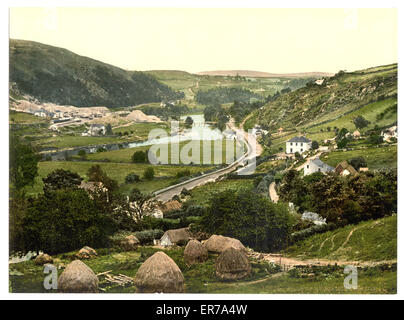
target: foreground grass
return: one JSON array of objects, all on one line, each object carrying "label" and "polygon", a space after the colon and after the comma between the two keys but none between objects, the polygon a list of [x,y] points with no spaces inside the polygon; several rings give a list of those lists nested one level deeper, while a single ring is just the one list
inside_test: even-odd
[{"label": "foreground grass", "polygon": [[[183,248],[164,250],[176,263],[183,273],[185,280],[185,293],[248,293],[252,294],[261,293],[307,293],[326,294],[349,293],[359,294],[363,293],[388,294],[396,293],[397,287],[396,283],[397,275],[395,269],[385,270],[378,268],[358,270],[358,290],[346,290],[343,285],[344,277],[343,268],[319,267],[314,270],[315,277],[306,277],[295,272],[281,273],[275,268],[264,262],[252,261],[252,273],[248,278],[238,281],[225,282],[218,279],[215,274],[215,267],[216,255],[210,255],[206,262],[187,267],[183,258]],[[159,249],[148,247],[141,247],[133,252],[120,252],[110,249],[98,249],[98,257],[84,261],[96,274],[111,270],[111,275],[122,274],[134,278],[138,269],[144,261]],[[16,293],[20,292],[27,293],[50,293],[56,291],[44,289],[43,284],[44,276],[43,267],[37,266],[31,261],[10,265],[9,269],[11,290]],[[106,293],[134,293],[137,289],[133,284],[123,287],[107,282],[103,277],[99,276],[99,288]],[[54,266],[65,266],[74,259],[75,252],[54,256]],[[59,276],[64,269],[58,270]]]},{"label": "foreground grass", "polygon": [[301,259],[320,258],[333,260],[354,261],[375,261],[392,260],[397,259],[397,216],[392,216],[381,219],[362,222],[357,225],[350,225],[336,230],[314,235],[305,240],[299,242],[285,250],[286,256],[295,257]]},{"label": "foreground grass", "polygon": [[397,168],[397,146],[378,147],[374,147],[370,148],[353,150],[349,151],[335,151],[331,152],[326,155],[321,157],[321,160],[330,165],[334,167],[342,161],[357,157],[362,157],[365,159],[370,170],[384,169],[393,168]]},{"label": "foreground grass", "polygon": [[[201,172],[214,168],[212,167],[188,166],[153,165],[147,164],[121,163],[100,162],[80,161],[44,161],[38,163],[39,170],[39,174],[33,187],[27,189],[27,193],[30,195],[36,194],[42,192],[43,185],[42,178],[46,177],[48,174],[57,169],[69,170],[77,173],[86,180],[88,180],[87,173],[89,168],[95,164],[99,164],[102,170],[106,172],[109,177],[117,181],[121,186],[123,192],[127,191],[135,186],[144,193],[149,193],[166,187],[176,182],[177,180],[176,176],[177,172],[185,169],[189,170],[192,175]],[[127,175],[132,172],[142,177],[144,170],[149,167],[152,167],[155,172],[155,179],[150,181],[142,181],[138,183],[128,185],[124,183]]]}]

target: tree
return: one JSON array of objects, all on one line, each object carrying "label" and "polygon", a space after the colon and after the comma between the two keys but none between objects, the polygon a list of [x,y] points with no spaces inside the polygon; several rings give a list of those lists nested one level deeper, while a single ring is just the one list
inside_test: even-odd
[{"label": "tree", "polygon": [[317,150],[319,147],[319,143],[318,142],[314,140],[315,141],[312,141],[311,149],[313,150]]},{"label": "tree", "polygon": [[44,192],[48,192],[63,189],[76,189],[81,183],[82,179],[79,175],[68,170],[61,169],[57,169],[52,172],[45,178],[42,179],[44,184],[43,188]]},{"label": "tree", "polygon": [[203,215],[199,224],[200,230],[213,234],[217,234],[237,238],[244,244],[261,251],[278,250],[286,246],[291,228],[291,221],[286,206],[272,203],[269,199],[257,194],[251,190],[243,189],[236,192],[232,190],[227,190],[213,195],[206,211]]},{"label": "tree", "polygon": [[185,123],[186,127],[190,127],[192,126],[194,121],[193,121],[192,117],[188,116],[187,117],[185,121]]},{"label": "tree", "polygon": [[89,181],[96,182],[101,182],[103,185],[108,191],[108,193],[111,199],[113,198],[119,189],[119,186],[116,180],[112,179],[101,169],[100,165],[97,164],[90,167],[88,171],[87,176],[89,177]]},{"label": "tree", "polygon": [[143,175],[144,179],[149,180],[153,180],[155,174],[154,169],[153,167],[149,167],[145,169]]},{"label": "tree", "polygon": [[362,157],[355,157],[357,158],[353,158],[348,161],[350,165],[352,165],[355,169],[355,170],[359,171],[359,168],[362,168],[367,167],[367,163],[365,159]]},{"label": "tree", "polygon": [[38,174],[38,162],[40,158],[31,145],[25,142],[24,143],[19,136],[13,135],[10,138],[10,146],[9,171],[10,187],[16,189],[14,190],[19,191],[26,186],[31,186],[35,183],[35,179]]},{"label": "tree", "polygon": [[377,134],[372,134],[368,139],[368,143],[370,144],[377,145],[383,143],[383,137]]},{"label": "tree", "polygon": [[341,149],[345,148],[348,142],[348,139],[347,138],[343,138],[337,142],[337,145],[338,149]]},{"label": "tree", "polygon": [[147,163],[148,161],[147,151],[142,151],[141,150],[134,152],[134,154],[132,156],[132,162],[137,163]]},{"label": "tree", "polygon": [[112,127],[110,123],[109,122],[106,126],[106,130],[105,135],[113,135]]},{"label": "tree", "polygon": [[86,155],[86,151],[83,149],[82,149],[78,151],[78,156],[79,156],[83,159],[85,159]]},{"label": "tree", "polygon": [[359,115],[361,116],[355,117],[353,121],[357,129],[361,129],[367,127],[370,123],[370,121],[366,120],[363,116]]},{"label": "tree", "polygon": [[45,251],[50,254],[54,254],[76,250],[85,245],[97,248],[108,246],[108,236],[114,232],[115,228],[111,218],[107,212],[100,210],[90,198],[85,190],[79,189],[60,189],[55,191],[51,191],[46,194],[40,195],[36,199],[32,199],[30,204],[27,209],[26,215],[24,219],[24,236],[25,250]]}]

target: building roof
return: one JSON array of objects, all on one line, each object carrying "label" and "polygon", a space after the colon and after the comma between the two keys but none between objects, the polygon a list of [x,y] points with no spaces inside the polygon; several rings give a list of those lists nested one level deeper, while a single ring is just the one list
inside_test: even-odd
[{"label": "building roof", "polygon": [[310,161],[312,162],[319,167],[324,169],[328,171],[332,171],[335,169],[331,166],[330,166],[327,164],[323,162],[318,158],[315,159]]},{"label": "building roof", "polygon": [[180,241],[187,241],[192,237],[188,228],[181,228],[179,229],[174,229],[166,231],[162,238],[166,235],[169,238],[172,243],[177,243]]},{"label": "building roof", "polygon": [[102,124],[91,124],[91,128],[102,128],[106,126]]},{"label": "building roof", "polygon": [[358,173],[346,160],[338,164],[335,169],[336,173],[340,174],[345,170],[347,170],[350,174],[354,174],[354,175]]},{"label": "building roof", "polygon": [[296,136],[286,142],[300,142],[307,143],[311,142],[311,140],[303,136]]}]

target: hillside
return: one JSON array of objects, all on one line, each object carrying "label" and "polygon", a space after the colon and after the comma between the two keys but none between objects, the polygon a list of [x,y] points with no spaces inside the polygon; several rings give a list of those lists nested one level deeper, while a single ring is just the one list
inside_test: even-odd
[{"label": "hillside", "polygon": [[9,48],[10,56],[10,81],[13,95],[27,95],[42,102],[49,102],[62,105],[72,105],[80,107],[95,106],[119,107],[151,102],[159,102],[163,100],[178,99],[183,97],[182,93],[174,92],[171,88],[157,80],[154,76],[141,72],[123,70],[108,64],[75,54],[67,50],[35,42],[11,39]]},{"label": "hillside", "polygon": [[259,77],[266,78],[301,78],[322,77],[329,77],[333,75],[332,73],[320,72],[313,72],[291,73],[271,73],[258,71],[246,70],[218,70],[216,71],[205,71],[196,73],[199,75],[222,76],[235,76],[248,77],[261,78]]},{"label": "hillside", "polygon": [[354,261],[371,261],[394,260],[397,256],[397,216],[393,216],[381,219],[363,222],[357,225],[350,225],[342,228],[312,236],[305,240],[299,242],[285,250],[286,256],[302,259],[306,259],[319,258],[331,260]]},{"label": "hillside", "polygon": [[363,107],[372,102],[381,101],[391,98],[391,103],[396,103],[397,89],[397,64],[393,64],[349,73],[341,72],[332,77],[325,78],[323,83],[319,85],[313,82],[309,83],[304,87],[284,95],[264,106],[255,117],[261,125],[269,126],[270,130],[274,131],[281,127],[288,130],[293,130],[297,127],[303,128],[302,129],[319,125],[332,121],[351,112],[358,110]]}]

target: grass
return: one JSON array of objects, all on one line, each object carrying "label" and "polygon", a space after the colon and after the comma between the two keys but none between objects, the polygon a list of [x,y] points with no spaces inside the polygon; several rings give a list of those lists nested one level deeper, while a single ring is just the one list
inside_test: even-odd
[{"label": "grass", "polygon": [[333,151],[321,157],[321,160],[330,165],[335,167],[336,165],[345,160],[348,160],[352,158],[361,156],[365,159],[370,170],[382,169],[391,168],[397,168],[397,147],[395,144],[394,146],[380,147],[374,147],[370,148],[353,150],[349,151]]},{"label": "grass", "polygon": [[206,205],[213,194],[219,192],[230,189],[235,191],[241,188],[248,188],[253,186],[254,179],[228,179],[226,180],[222,180],[214,183],[212,182],[193,189],[191,191],[191,200],[201,205]]},{"label": "grass", "polygon": [[133,124],[116,127],[113,128],[113,133],[115,134],[127,132],[137,136],[139,137],[139,139],[145,140],[149,137],[149,132],[154,129],[162,129],[166,131],[169,130],[169,126],[165,123],[131,123]]},{"label": "grass", "polygon": [[9,115],[10,123],[13,124],[26,124],[43,123],[47,123],[50,121],[46,118],[40,117],[35,115],[23,112],[19,112],[11,110],[9,111]]},{"label": "grass", "polygon": [[[205,171],[213,167],[181,166],[159,165],[124,163],[110,163],[100,162],[78,161],[45,161],[43,162],[39,162],[39,174],[33,187],[27,189],[28,195],[38,194],[38,193],[42,192],[43,185],[42,178],[46,177],[51,172],[57,169],[63,169],[78,173],[81,176],[86,180],[88,179],[87,174],[88,170],[92,165],[99,164],[109,177],[117,181],[121,186],[121,191],[126,192],[133,187],[137,187],[144,193],[149,193],[166,187],[176,182],[177,180],[176,176],[177,172],[186,168],[190,170],[191,174]],[[155,172],[155,179],[150,181],[142,181],[138,183],[128,185],[124,183],[126,175],[132,172],[142,177],[144,170],[149,167],[153,167]]]},{"label": "grass", "polygon": [[[392,260],[397,259],[397,215],[376,220],[362,222],[357,225],[351,225],[321,234],[314,235],[304,240],[299,242],[285,250],[286,255],[292,257],[297,257],[301,259],[318,258],[347,261],[373,261]],[[348,237],[352,231],[354,232]]]},{"label": "grass", "polygon": [[[206,262],[187,267],[183,257],[183,247],[168,250],[164,250],[176,263],[184,275],[186,293],[238,293],[242,294],[289,293],[329,293],[333,294],[342,293],[363,293],[392,294],[397,292],[397,273],[393,271],[385,271],[377,269],[358,269],[358,290],[346,290],[343,285],[345,276],[341,267],[331,271],[329,267],[319,267],[314,277],[297,277],[292,273],[279,273],[268,264],[251,260],[252,272],[248,278],[242,280],[225,282],[218,279],[215,274],[215,262],[217,256],[211,254]],[[138,269],[144,261],[159,249],[149,247],[140,247],[134,252],[119,252],[112,249],[98,249],[98,257],[84,261],[96,274],[110,270],[112,275],[122,274],[134,278]],[[48,291],[43,288],[44,275],[42,266],[37,266],[31,261],[9,265],[10,281],[12,292],[35,293],[51,293],[56,291]],[[100,275],[99,280],[99,287],[106,293],[134,293],[137,289],[133,284],[123,287],[108,282]],[[54,264],[66,266],[74,257],[75,252],[54,256]],[[62,273],[63,269],[59,269],[58,276]]]},{"label": "grass", "polygon": [[337,119],[333,121],[320,125],[308,129],[309,132],[318,131],[322,129],[326,131],[327,127],[345,128],[352,132],[352,131],[356,130],[353,119],[359,116],[363,116],[366,120],[370,121],[370,126],[377,124],[380,128],[393,123],[397,120],[397,113],[389,113],[386,117],[381,120],[376,119],[377,115],[385,110],[389,107],[397,103],[397,98],[390,98],[388,99],[368,104],[359,109]]},{"label": "grass", "polygon": [[[207,141],[193,140],[192,143],[196,145],[195,150],[198,150],[199,145],[199,157],[196,153],[195,157],[192,157],[192,152],[190,152],[191,160],[194,164],[214,165],[215,153],[220,157],[220,163],[215,164],[230,163],[234,161],[226,161],[226,145],[229,144],[234,151],[228,155],[236,157],[235,147],[239,145],[233,140],[224,140],[221,142]],[[129,163],[134,152],[149,150],[151,146],[144,146],[141,147],[122,149],[87,155],[88,160],[96,161],[105,160],[115,162]],[[188,164],[187,161],[183,162],[183,157],[178,158],[178,156],[172,155],[173,143],[169,143],[168,146],[168,160],[167,164],[171,164],[173,159],[180,160],[181,164],[185,163]],[[166,146],[157,144],[152,147],[156,152],[157,157],[159,157]],[[179,152],[181,153],[185,146],[190,146],[191,141],[184,141],[179,143]],[[209,161],[204,161],[204,154],[209,155],[210,150],[210,157]],[[165,163],[165,161],[161,161],[161,163]]]}]

